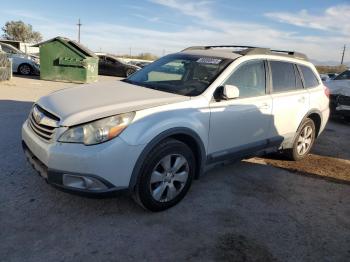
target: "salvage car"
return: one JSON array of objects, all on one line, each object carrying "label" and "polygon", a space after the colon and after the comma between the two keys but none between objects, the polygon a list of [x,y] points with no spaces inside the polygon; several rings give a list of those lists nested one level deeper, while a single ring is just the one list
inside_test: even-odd
[{"label": "salvage car", "polygon": [[12,59],[12,69],[13,73],[18,73],[24,75],[38,75],[40,72],[40,61],[38,57],[33,55],[28,55],[16,48],[8,44],[2,43],[0,43],[0,47],[3,52],[7,53],[7,56]]},{"label": "salvage car", "polygon": [[121,59],[113,55],[108,54],[104,53],[96,53],[96,54],[99,58],[99,65],[98,74],[101,75],[105,75],[123,77],[127,77],[134,73],[135,72],[141,68],[138,66],[129,64],[125,62]]},{"label": "salvage car", "polygon": [[337,76],[332,80],[328,80],[326,84],[330,91],[330,104],[331,114],[335,116],[343,116],[348,119],[349,119],[349,111],[348,98],[350,95],[350,70],[346,70]]},{"label": "salvage car", "polygon": [[300,160],[308,155],[316,139],[325,128],[329,115],[329,93],[323,84],[314,66],[305,55],[291,51],[270,50],[265,48],[226,46],[205,46],[188,48],[178,53],[165,56],[121,81],[98,83],[58,91],[41,98],[34,105],[22,128],[22,146],[29,162],[49,184],[71,191],[99,194],[126,189],[142,207],[152,211],[160,211],[172,207],[184,198],[195,178],[199,178],[207,168],[216,163],[279,151],[283,153],[292,160]]}]

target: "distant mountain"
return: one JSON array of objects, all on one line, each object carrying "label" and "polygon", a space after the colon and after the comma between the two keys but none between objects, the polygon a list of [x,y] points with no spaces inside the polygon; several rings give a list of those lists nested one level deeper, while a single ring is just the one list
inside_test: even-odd
[{"label": "distant mountain", "polygon": [[[311,59],[310,61],[314,64],[316,65],[323,66],[338,66],[340,65],[340,61],[320,61]],[[344,64],[347,66],[350,66],[350,61],[346,61]]]}]

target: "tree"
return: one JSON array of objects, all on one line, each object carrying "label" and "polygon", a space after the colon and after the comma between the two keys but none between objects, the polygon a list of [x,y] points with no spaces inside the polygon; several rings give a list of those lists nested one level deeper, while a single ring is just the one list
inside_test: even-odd
[{"label": "tree", "polygon": [[26,24],[22,21],[8,21],[2,29],[3,33],[4,32],[3,36],[5,39],[18,41],[30,43],[37,43],[41,41],[42,41],[42,36],[40,32],[34,31],[33,30],[31,25],[30,24]]}]

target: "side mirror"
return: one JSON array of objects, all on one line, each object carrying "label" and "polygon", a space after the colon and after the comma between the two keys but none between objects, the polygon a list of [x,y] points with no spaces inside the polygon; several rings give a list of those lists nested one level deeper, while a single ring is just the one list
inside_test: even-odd
[{"label": "side mirror", "polygon": [[224,85],[223,90],[223,98],[227,100],[230,99],[234,99],[239,97],[239,90],[236,86],[232,85]]}]

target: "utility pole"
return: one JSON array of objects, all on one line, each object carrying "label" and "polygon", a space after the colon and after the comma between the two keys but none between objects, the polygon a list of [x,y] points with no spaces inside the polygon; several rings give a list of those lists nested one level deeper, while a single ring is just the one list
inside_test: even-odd
[{"label": "utility pole", "polygon": [[80,18],[79,18],[77,26],[78,26],[78,43],[80,43],[80,29],[82,25],[80,21]]},{"label": "utility pole", "polygon": [[346,47],[346,45],[344,45],[342,55],[341,61],[341,65],[343,65],[345,53]]},{"label": "utility pole", "polygon": [[129,49],[129,56],[131,59],[131,52],[132,54],[131,50],[131,46]]}]

